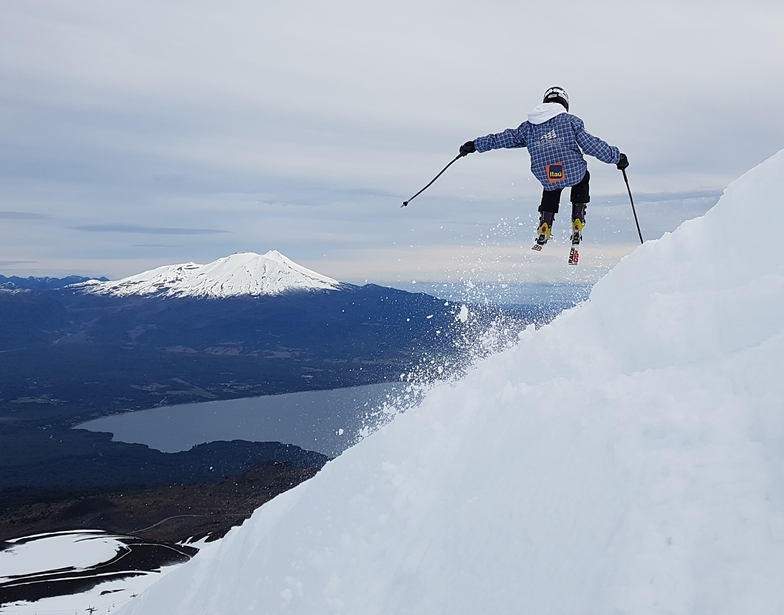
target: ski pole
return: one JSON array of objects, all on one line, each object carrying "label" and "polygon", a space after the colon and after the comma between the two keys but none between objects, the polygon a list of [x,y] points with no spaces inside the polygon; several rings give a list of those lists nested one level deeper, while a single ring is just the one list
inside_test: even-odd
[{"label": "ski pole", "polygon": [[639,237],[641,244],[645,243],[644,242],[641,232],[633,200],[632,194],[630,189],[628,180],[625,168],[622,171],[624,179],[626,185],[630,200]]},{"label": "ski pole", "polygon": [[466,155],[461,153],[457,156],[450,162],[422,189],[407,200],[402,203],[401,207],[407,206],[411,200],[415,198],[433,184],[450,166],[460,158]]}]

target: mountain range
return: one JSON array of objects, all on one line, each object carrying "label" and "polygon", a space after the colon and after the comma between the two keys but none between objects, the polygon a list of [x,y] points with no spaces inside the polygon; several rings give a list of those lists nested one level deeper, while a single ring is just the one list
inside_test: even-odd
[{"label": "mountain range", "polygon": [[295,291],[336,290],[342,286],[338,281],[310,270],[294,262],[274,249],[262,255],[249,252],[233,254],[205,265],[192,263],[164,266],[116,281],[87,280],[76,284],[71,288],[88,293],[120,297],[139,296],[213,298],[273,296]]},{"label": "mountain range", "polygon": [[201,400],[232,398],[341,387],[427,376],[428,365],[454,370],[472,360],[478,346],[474,342],[492,329],[496,344],[504,345],[525,324],[550,317],[547,308],[507,310],[486,306],[465,306],[426,295],[377,286],[344,284],[300,266],[273,250],[264,255],[241,252],[205,265],[191,263],[167,266],[116,281],[89,280],[63,286],[52,280],[49,288],[0,290],[0,392],[0,417],[29,419],[33,416],[72,424],[109,413]]},{"label": "mountain range", "polygon": [[[211,443],[176,456],[110,440],[108,434],[95,434],[72,427],[107,414],[192,402],[336,388],[403,380],[430,380],[461,372],[479,356],[508,345],[526,325],[551,319],[560,306],[511,309],[455,303],[431,296],[368,284],[363,286],[342,283],[304,268],[274,250],[262,255],[241,252],[205,265],[190,263],[166,266],[119,280],[3,278],[0,288],[0,494],[2,498],[0,535],[12,535],[14,526],[32,531],[58,529],[36,525],[37,511],[21,514],[22,507],[123,491],[226,480],[257,465],[274,463],[266,471],[289,476],[291,463],[315,471],[326,461],[323,456],[247,442]],[[109,531],[130,531],[126,526],[106,526]],[[204,489],[193,492],[204,506]],[[221,460],[219,472],[214,460],[219,447]],[[187,505],[189,498],[181,494],[177,505]],[[192,525],[183,527],[182,533],[197,531]],[[157,523],[155,516],[142,522]]]}]

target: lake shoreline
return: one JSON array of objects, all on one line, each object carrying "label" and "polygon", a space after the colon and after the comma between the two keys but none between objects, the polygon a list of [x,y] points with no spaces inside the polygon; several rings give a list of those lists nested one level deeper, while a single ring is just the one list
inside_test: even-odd
[{"label": "lake shoreline", "polygon": [[112,441],[133,444],[141,444],[165,453],[187,451],[199,444],[219,441],[280,442],[294,445],[332,457],[337,456],[385,422],[392,414],[403,411],[421,400],[423,388],[406,383],[396,382],[234,399],[182,404],[118,413],[78,424],[73,428],[113,434]]}]

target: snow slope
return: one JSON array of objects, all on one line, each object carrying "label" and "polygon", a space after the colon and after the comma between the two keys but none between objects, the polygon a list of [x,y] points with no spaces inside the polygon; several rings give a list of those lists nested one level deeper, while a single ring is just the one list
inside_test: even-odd
[{"label": "snow slope", "polygon": [[164,266],[116,281],[103,282],[89,281],[72,287],[92,293],[117,296],[152,295],[180,297],[220,298],[244,295],[256,296],[263,295],[276,295],[287,291],[304,290],[338,289],[340,282],[312,271],[295,263],[273,249],[262,256],[251,252],[237,253],[205,265],[192,263]]},{"label": "snow slope", "polygon": [[[784,353],[784,273],[778,235],[784,224],[784,204],[779,187],[784,179],[784,151],[732,183],[713,210],[631,254],[594,287],[590,300],[540,329],[524,331],[517,347],[483,361],[459,383],[434,388],[420,404],[330,463],[316,477],[260,508],[244,525],[153,586],[124,610],[125,615],[270,613],[421,614],[691,614],[784,613],[784,408],[779,381]],[[749,219],[758,223],[751,241],[740,242],[739,228]]]}]

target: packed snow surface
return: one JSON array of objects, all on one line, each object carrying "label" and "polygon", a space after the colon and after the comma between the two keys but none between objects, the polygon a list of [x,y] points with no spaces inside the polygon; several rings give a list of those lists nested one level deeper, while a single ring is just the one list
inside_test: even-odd
[{"label": "packed snow surface", "polygon": [[205,265],[190,263],[164,266],[116,281],[101,282],[90,281],[73,286],[87,292],[117,296],[150,295],[173,297],[223,298],[245,295],[253,296],[266,295],[275,295],[290,291],[336,289],[340,286],[339,282],[310,270],[297,264],[275,250],[262,255],[250,252],[238,253],[217,260]]},{"label": "packed snow surface", "polygon": [[[419,407],[408,411],[330,463],[316,477],[261,507],[246,523],[159,582],[126,607],[126,614],[234,614],[238,613],[475,615],[479,613],[552,614],[768,614],[784,612],[784,404],[779,380],[784,356],[784,265],[779,234],[784,224],[784,151],[730,184],[720,202],[703,217],[637,249],[595,286],[589,300],[541,329],[524,331],[517,347],[483,361],[461,381],[433,389]],[[756,221],[753,234],[739,231],[748,220]]]}]

